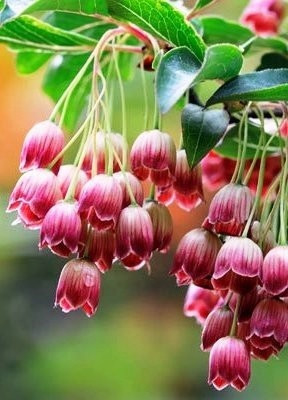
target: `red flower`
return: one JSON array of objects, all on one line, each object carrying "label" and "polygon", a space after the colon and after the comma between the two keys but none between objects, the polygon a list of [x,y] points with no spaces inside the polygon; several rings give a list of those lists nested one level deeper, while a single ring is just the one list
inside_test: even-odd
[{"label": "red flower", "polygon": [[64,199],[66,195],[71,182],[75,175],[76,172],[77,174],[76,186],[75,190],[74,197],[77,201],[78,200],[82,189],[84,185],[88,182],[88,177],[84,171],[82,170],[77,171],[77,167],[73,165],[62,165],[59,170],[59,171],[57,175],[60,186],[63,196]]},{"label": "red flower", "polygon": [[288,296],[288,246],[277,246],[268,252],[264,259],[263,266],[261,270],[260,277],[264,288],[270,295],[284,297]]},{"label": "red flower", "polygon": [[144,199],[144,193],[142,185],[138,178],[129,172],[118,172],[113,175],[117,180],[121,186],[123,193],[123,197],[122,208],[128,207],[131,203],[131,199],[129,193],[129,189],[128,191],[127,185],[129,185],[136,201],[138,205],[142,206]]},{"label": "red flower", "polygon": [[66,264],[63,269],[60,276],[56,292],[55,306],[60,306],[63,312],[67,313],[77,309],[82,308],[88,317],[92,316],[96,311],[98,306],[100,293],[100,273],[94,264],[85,259],[73,259]]},{"label": "red flower", "polygon": [[93,229],[90,235],[89,241],[88,256],[90,260],[94,262],[102,273],[104,273],[110,269],[111,269],[114,257],[115,251],[115,237],[114,233],[110,230],[102,231],[98,231]]},{"label": "red flower", "polygon": [[28,172],[21,176],[10,196],[7,212],[18,211],[18,217],[13,224],[16,224],[22,222],[25,227],[32,229],[39,229],[45,216],[51,207],[56,204],[56,202],[62,199],[62,195],[57,178],[51,171],[44,169],[35,169]]},{"label": "red flower", "polygon": [[52,252],[62,257],[67,257],[72,253],[77,253],[78,251],[79,242],[82,228],[81,219],[77,213],[75,204],[60,202],[51,208],[46,215],[41,226],[39,247],[42,248],[48,246]]},{"label": "red flower", "polygon": [[284,138],[287,138],[288,136],[288,118],[285,118],[282,122],[279,129],[280,135],[281,136]]},{"label": "red flower", "polygon": [[151,219],[148,212],[139,206],[130,206],[124,209],[123,209],[120,215],[116,229],[116,256],[123,263],[126,268],[133,270],[141,268],[146,262],[148,262],[151,256],[153,245],[153,227]]},{"label": "red flower", "polygon": [[[47,167],[62,150],[64,146],[64,135],[60,128],[51,121],[47,120],[34,125],[32,129],[27,134],[23,144],[20,159],[20,171],[25,172],[32,169]],[[61,158],[52,169],[57,174],[61,163]]]},{"label": "red flower", "polygon": [[219,339],[213,346],[210,354],[209,365],[209,374],[208,383],[213,385],[217,390],[221,390],[229,385],[241,392],[249,383],[251,371],[251,362],[248,350],[244,342],[240,339],[230,336]]},{"label": "red flower", "polygon": [[217,257],[212,282],[215,289],[220,290],[229,289],[237,293],[245,294],[251,290],[257,285],[260,269],[262,268],[263,258],[261,250],[251,239],[238,237],[234,237],[229,239],[221,248]]},{"label": "red flower", "polygon": [[100,174],[88,181],[82,189],[79,200],[79,212],[89,211],[88,219],[91,225],[99,230],[107,230],[115,227],[122,207],[123,197],[123,192],[121,187],[117,180],[112,176]]}]

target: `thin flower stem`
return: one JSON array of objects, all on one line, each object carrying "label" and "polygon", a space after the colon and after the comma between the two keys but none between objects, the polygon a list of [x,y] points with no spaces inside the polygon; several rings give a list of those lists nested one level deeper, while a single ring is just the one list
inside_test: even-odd
[{"label": "thin flower stem", "polygon": [[286,193],[286,189],[288,173],[288,141],[286,138],[285,141],[285,159],[284,168],[281,181],[280,188],[280,242],[283,246],[287,244],[287,207],[286,202],[287,204]]},{"label": "thin flower stem", "polygon": [[241,161],[239,167],[238,176],[237,174],[236,182],[242,183],[243,175],[246,162],[246,155],[248,139],[248,121],[247,112],[245,112],[244,123],[244,134],[242,151],[241,156]]},{"label": "thin flower stem", "polygon": [[155,200],[156,189],[156,185],[153,183],[152,183],[150,188],[149,199],[150,200]]},{"label": "thin flower stem", "polygon": [[234,313],[233,320],[229,336],[237,336],[237,326],[239,311],[242,299],[241,295],[239,293],[237,300],[236,307]]},{"label": "thin flower stem", "polygon": [[144,131],[148,130],[149,122],[149,105],[147,89],[147,84],[144,67],[144,60],[142,59],[140,66],[141,74],[142,86],[143,92],[144,110]]},{"label": "thin flower stem", "polygon": [[237,156],[237,160],[232,178],[231,179],[231,183],[233,183],[236,181],[238,174],[241,161],[242,145],[242,132],[245,114],[245,112],[241,117],[238,129],[238,147]]}]

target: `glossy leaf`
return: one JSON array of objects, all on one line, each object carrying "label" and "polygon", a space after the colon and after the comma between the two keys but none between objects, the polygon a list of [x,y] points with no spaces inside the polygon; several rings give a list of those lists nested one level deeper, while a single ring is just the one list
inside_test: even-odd
[{"label": "glossy leaf", "polygon": [[182,122],[183,142],[189,164],[192,167],[199,163],[204,156],[216,145],[223,136],[229,124],[229,114],[224,110],[215,109],[213,110],[208,110],[196,105],[190,104],[184,108],[182,115]]},{"label": "glossy leaf", "polygon": [[231,80],[220,87],[208,101],[206,105],[210,105],[222,102],[243,100],[244,101],[288,101],[288,69],[269,69],[258,72],[251,73],[239,76]]},{"label": "glossy leaf", "polygon": [[237,47],[229,44],[222,44],[209,47],[206,52],[202,66],[190,50],[185,47],[174,49],[168,52],[162,59],[157,72],[156,83],[156,91],[160,110],[164,113],[168,111],[179,99],[186,91],[189,87],[202,81],[216,79],[226,80],[237,75],[240,71],[242,66],[243,60],[241,53]]},{"label": "glossy leaf", "polygon": [[216,1],[214,0],[198,0],[196,4],[195,3],[194,11],[197,11],[205,7],[206,7],[212,3]]},{"label": "glossy leaf", "polygon": [[186,21],[183,14],[179,12],[172,6],[164,0],[108,0],[108,5],[110,14],[117,19],[132,22],[141,28],[157,37],[166,41],[175,46],[186,46],[192,51],[199,60],[203,60],[205,50],[205,46],[201,38],[190,23]]},{"label": "glossy leaf", "polygon": [[283,54],[279,53],[273,53],[268,53],[263,55],[261,59],[261,63],[257,69],[258,71],[267,69],[272,68],[288,68],[288,57]]},{"label": "glossy leaf", "polygon": [[53,57],[53,53],[50,53],[35,51],[24,50],[26,51],[21,51],[17,54],[16,61],[16,66],[18,71],[22,74],[29,74],[33,73],[39,69],[41,67],[52,57]]},{"label": "glossy leaf", "polygon": [[[226,134],[223,140],[214,150],[221,155],[228,158],[237,159],[238,148],[239,142],[239,136],[238,132],[239,128],[239,124],[235,124]],[[248,139],[246,153],[246,159],[253,159],[257,150],[260,137],[261,133],[261,129],[259,125],[248,123]],[[279,151],[279,146],[284,146],[283,139],[275,136],[267,150],[267,154],[271,154]],[[271,136],[266,133],[265,136],[265,141],[266,143]],[[259,154],[259,159],[262,155],[263,145]],[[243,140],[241,140],[241,144],[243,144]]]},{"label": "glossy leaf", "polygon": [[40,11],[60,11],[75,12],[81,14],[93,15],[97,13],[106,15],[108,13],[107,4],[106,0],[37,0],[32,2],[32,4],[26,8],[22,8],[21,12],[27,14],[34,13]]}]

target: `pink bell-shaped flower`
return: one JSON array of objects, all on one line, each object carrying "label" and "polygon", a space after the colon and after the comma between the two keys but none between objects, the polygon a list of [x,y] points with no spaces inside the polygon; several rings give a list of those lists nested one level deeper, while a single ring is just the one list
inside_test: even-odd
[{"label": "pink bell-shaped flower", "polygon": [[112,176],[100,174],[88,181],[84,186],[81,192],[79,200],[79,212],[89,211],[88,220],[93,227],[99,230],[108,230],[115,227],[122,207],[123,197],[123,192],[121,187],[117,180]]},{"label": "pink bell-shaped flower", "polygon": [[22,222],[24,226],[30,229],[39,229],[45,216],[51,207],[56,204],[56,202],[62,199],[62,195],[57,177],[51,171],[44,169],[37,169],[29,171],[20,177],[10,196],[7,212],[18,211],[18,217],[13,224],[16,224]]},{"label": "pink bell-shaped flower", "polygon": [[133,145],[131,150],[130,157],[131,168],[134,175],[135,175],[141,180],[147,179],[149,175],[151,179],[156,185],[163,186],[170,184],[175,171],[176,161],[176,148],[173,140],[169,134],[161,132],[158,129],[144,132],[138,136]]},{"label": "pink bell-shaped flower", "polygon": [[123,197],[122,208],[128,207],[131,203],[131,200],[127,186],[128,184],[130,187],[137,204],[141,206],[143,205],[144,197],[144,191],[141,182],[138,180],[139,179],[129,172],[118,172],[113,175],[117,180],[121,186],[121,187],[123,191]]},{"label": "pink bell-shaped flower", "polygon": [[280,300],[275,298],[267,298],[258,303],[253,312],[250,323],[250,333],[248,337],[251,347],[251,352],[255,357],[266,361],[271,355],[276,355],[282,348],[288,338],[288,311],[287,304]]},{"label": "pink bell-shaped flower", "polygon": [[210,204],[208,216],[203,223],[203,227],[209,230],[212,230],[219,234],[237,236],[241,235],[243,231],[253,205],[253,197],[249,188],[245,186],[237,184],[228,184],[218,191],[212,200],[211,204]]},{"label": "pink bell-shaped flower", "polygon": [[124,265],[127,269],[136,270],[142,267],[151,257],[154,239],[152,222],[149,214],[146,210],[138,206],[130,206],[124,209],[123,209],[120,215],[116,229],[116,256]]},{"label": "pink bell-shaped flower", "polygon": [[207,317],[210,313],[216,307],[220,300],[219,294],[215,291],[201,288],[193,284],[190,284],[185,298],[183,312],[186,317],[194,317],[201,326],[205,321]]},{"label": "pink bell-shaped flower", "polygon": [[228,336],[218,340],[212,347],[209,360],[209,374],[208,383],[213,385],[217,390],[221,390],[230,385],[238,391],[245,389],[249,382],[251,373],[251,362],[249,352],[243,340],[233,337]]},{"label": "pink bell-shaped flower", "polygon": [[157,250],[165,254],[168,250],[172,239],[173,231],[173,223],[171,215],[168,209],[165,205],[158,203],[154,201],[146,201],[144,207],[148,212],[152,221],[154,237],[153,247],[152,249],[153,251]]},{"label": "pink bell-shaped flower", "polygon": [[60,186],[62,193],[64,199],[66,195],[72,180],[74,179],[75,175],[76,173],[77,175],[76,185],[75,190],[74,197],[77,201],[78,200],[82,189],[84,185],[88,182],[88,177],[84,171],[82,170],[77,171],[77,167],[73,165],[62,165],[59,170],[59,171],[57,175]]},{"label": "pink bell-shaped flower", "polygon": [[222,290],[229,289],[237,293],[244,294],[253,289],[257,284],[260,271],[262,267],[263,259],[262,251],[251,239],[240,237],[232,237],[221,248],[217,257],[212,281],[213,285],[216,290]]},{"label": "pink bell-shaped flower", "polygon": [[204,351],[210,350],[213,345],[221,338],[229,335],[232,326],[233,318],[233,313],[229,307],[223,306],[224,307],[214,309],[208,316],[204,323],[201,340],[201,349]]},{"label": "pink bell-shaped flower", "polygon": [[96,311],[98,306],[100,293],[100,273],[95,264],[85,259],[72,259],[64,267],[61,273],[56,292],[55,306],[60,306],[63,312],[67,313],[80,308],[85,312],[88,317],[91,317]]},{"label": "pink bell-shaped flower", "polygon": [[273,296],[288,297],[288,246],[277,246],[268,252],[264,259],[263,266],[260,272],[260,278],[262,282],[263,287],[267,293]]},{"label": "pink bell-shaped flower", "polygon": [[[20,171],[23,172],[38,168],[46,168],[63,149],[65,140],[64,135],[61,129],[51,121],[47,120],[36,124],[32,128],[26,135],[23,145],[20,158]],[[61,158],[52,169],[57,174],[61,163]]]},{"label": "pink bell-shaped flower", "polygon": [[111,269],[114,258],[115,250],[115,236],[112,230],[98,231],[93,229],[90,234],[88,251],[88,255],[89,259],[95,263],[100,271],[103,273]]},{"label": "pink bell-shaped flower", "polygon": [[72,253],[77,253],[82,229],[81,219],[77,213],[76,206],[75,204],[64,202],[59,202],[51,208],[45,216],[41,226],[39,247],[42,248],[48,246],[52,252],[62,257],[67,257]]},{"label": "pink bell-shaped flower", "polygon": [[215,261],[222,244],[221,240],[213,233],[202,228],[198,228],[187,233],[181,240],[176,251],[172,268],[170,274],[172,275],[177,274],[181,269],[192,279],[193,283],[199,286],[211,288],[210,280],[214,270]]},{"label": "pink bell-shaped flower", "polygon": [[288,118],[285,118],[281,123],[279,130],[280,136],[284,138],[285,140],[288,136]]}]

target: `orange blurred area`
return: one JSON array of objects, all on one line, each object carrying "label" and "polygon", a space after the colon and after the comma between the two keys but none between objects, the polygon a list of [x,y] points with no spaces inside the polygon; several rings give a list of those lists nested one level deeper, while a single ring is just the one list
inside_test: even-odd
[{"label": "orange blurred area", "polygon": [[1,190],[11,188],[15,181],[19,175],[18,167],[20,150],[25,134],[35,122],[47,118],[51,109],[51,105],[49,100],[41,91],[42,72],[28,76],[21,76],[17,73],[15,65],[15,54],[7,50],[4,46],[0,46],[0,85],[1,88],[0,95],[0,184]]}]

